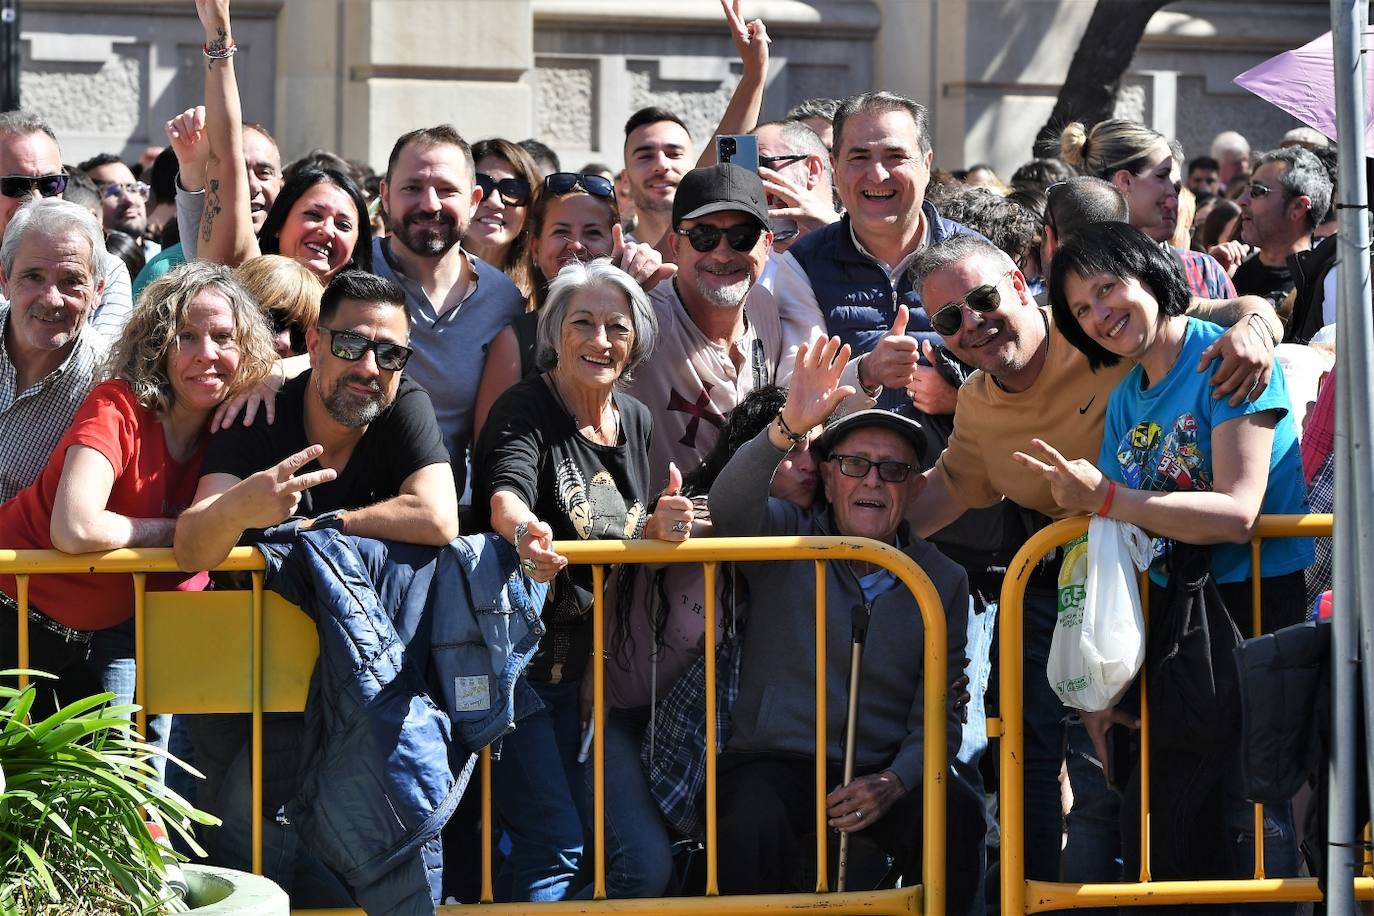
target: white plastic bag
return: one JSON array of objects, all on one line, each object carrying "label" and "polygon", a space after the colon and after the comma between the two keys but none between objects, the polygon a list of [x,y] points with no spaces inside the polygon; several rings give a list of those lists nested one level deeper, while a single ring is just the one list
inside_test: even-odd
[{"label": "white plastic bag", "polygon": [[1092,517],[1087,535],[1068,544],[1059,579],[1058,617],[1047,664],[1048,681],[1064,705],[1088,711],[1101,711],[1112,707],[1131,684],[1143,664],[1145,653],[1145,632],[1138,587],[1138,573],[1150,563],[1151,541],[1139,527],[1105,518]]}]

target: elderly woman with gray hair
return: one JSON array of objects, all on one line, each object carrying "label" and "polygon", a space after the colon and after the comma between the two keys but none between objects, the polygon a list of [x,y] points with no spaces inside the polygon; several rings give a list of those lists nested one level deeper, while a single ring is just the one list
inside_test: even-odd
[{"label": "elderly woman with gray hair", "polygon": [[552,284],[539,318],[536,355],[543,373],[514,385],[495,402],[474,452],[474,505],[489,505],[491,528],[514,544],[527,574],[539,581],[554,581],[543,615],[546,632],[525,676],[545,707],[519,720],[519,728],[507,738],[493,769],[493,802],[512,844],[497,885],[512,900],[559,900],[571,894],[583,847],[585,798],[582,765],[578,760],[580,683],[590,656],[592,585],[590,569],[566,569],[566,560],[551,549],[554,540],[654,538],[681,542],[689,536],[693,519],[691,501],[679,494],[681,474],[670,468],[670,486],[650,513],[648,450],[652,419],[644,405],[618,390],[636,366],[652,352],[657,334],[656,319],[643,291],[633,279],[604,259],[565,265]]}]

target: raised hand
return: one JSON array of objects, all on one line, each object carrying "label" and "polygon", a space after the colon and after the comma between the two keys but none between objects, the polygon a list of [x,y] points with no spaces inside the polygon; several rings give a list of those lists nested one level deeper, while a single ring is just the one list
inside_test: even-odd
[{"label": "raised hand", "polygon": [[919,360],[917,340],[906,333],[909,319],[909,311],[905,305],[899,305],[896,318],[888,332],[878,343],[872,351],[863,357],[860,366],[860,380],[867,388],[879,384],[887,388],[904,389],[910,385]]},{"label": "raised hand", "polygon": [[768,45],[770,41],[764,24],[760,18],[745,22],[741,11],[741,0],[721,0],[721,5],[731,32],[731,36],[741,60],[746,68],[759,72],[766,70],[768,62]]},{"label": "raised hand", "polygon": [[958,394],[958,388],[947,381],[935,367],[937,357],[932,344],[928,341],[921,341],[921,350],[929,365],[917,365],[913,371],[911,382],[907,385],[907,390],[916,408],[929,415],[954,415]]},{"label": "raised hand", "polygon": [[199,191],[205,186],[205,166],[209,156],[209,140],[206,131],[206,110],[203,105],[188,109],[167,122],[165,126],[166,134],[178,161],[179,179],[182,187],[188,191]]},{"label": "raised hand", "polygon": [[238,526],[244,529],[268,527],[281,522],[295,513],[300,501],[301,493],[313,486],[332,481],[337,476],[335,470],[326,468],[297,476],[296,472],[323,453],[323,446],[311,445],[278,463],[235,484],[222,498],[231,499]]},{"label": "raised hand", "polygon": [[692,500],[681,494],[682,474],[674,462],[670,462],[668,483],[653,512],[646,522],[644,533],[646,538],[677,542],[685,541],[690,537],[695,515],[695,510]]},{"label": "raised hand", "polygon": [[839,380],[849,359],[850,347],[842,344],[837,336],[826,339],[822,337],[808,344],[802,344],[796,354],[794,371],[790,380],[787,399],[781,413],[783,421],[794,433],[806,432],[821,424],[845,398],[856,393],[851,386],[839,386]]},{"label": "raised hand", "polygon": [[1083,459],[1069,460],[1043,440],[1033,438],[1032,443],[1044,456],[1046,460],[1042,460],[1022,452],[1015,452],[1013,458],[1023,465],[1044,475],[1049,481],[1053,498],[1058,505],[1072,513],[1092,515],[1103,505],[1110,484],[1102,473],[1093,463]]}]

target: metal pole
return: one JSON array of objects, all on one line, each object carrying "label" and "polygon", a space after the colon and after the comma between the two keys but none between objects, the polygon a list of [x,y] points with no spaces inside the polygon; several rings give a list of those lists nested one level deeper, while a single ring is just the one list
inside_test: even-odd
[{"label": "metal pole", "polygon": [[0,110],[8,111],[20,108],[20,0],[0,0]]},{"label": "metal pole", "polygon": [[1372,473],[1369,465],[1370,379],[1366,359],[1374,335],[1369,308],[1369,217],[1365,176],[1365,69],[1362,53],[1365,23],[1364,3],[1353,0],[1331,0],[1331,12],[1339,162],[1337,385],[1338,402],[1335,443],[1336,515],[1334,532],[1333,625],[1332,636],[1333,746],[1329,773],[1327,887],[1328,913],[1344,915],[1354,912],[1353,878],[1358,864],[1356,822],[1354,804],[1356,666],[1358,662],[1358,633],[1370,633],[1374,580],[1374,570],[1360,570],[1357,560],[1365,546]]}]

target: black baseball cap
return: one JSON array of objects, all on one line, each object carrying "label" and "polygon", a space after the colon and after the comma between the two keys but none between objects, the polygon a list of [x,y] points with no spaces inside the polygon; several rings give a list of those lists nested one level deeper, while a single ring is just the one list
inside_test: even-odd
[{"label": "black baseball cap", "polygon": [[672,224],[675,229],[684,219],[693,219],[723,211],[739,211],[754,217],[765,230],[770,226],[765,191],[761,180],[757,174],[732,163],[722,163],[692,170],[681,178],[675,193],[672,214]]},{"label": "black baseball cap", "polygon": [[916,456],[916,466],[920,469],[925,463],[927,442],[922,425],[915,420],[887,410],[872,408],[847,414],[828,423],[825,427],[818,441],[818,447],[822,456],[829,457],[835,446],[843,437],[856,430],[869,427],[882,427],[896,432],[911,444]]}]

